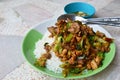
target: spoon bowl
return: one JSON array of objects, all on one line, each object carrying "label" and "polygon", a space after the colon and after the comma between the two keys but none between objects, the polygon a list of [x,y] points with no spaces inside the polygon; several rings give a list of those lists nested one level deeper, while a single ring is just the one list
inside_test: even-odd
[{"label": "spoon bowl", "polygon": [[87,20],[79,16],[77,16],[74,14],[64,14],[60,16],[56,19],[59,20],[65,20],[69,19],[73,21],[77,20],[81,20],[80,21],[84,19],[85,20]]}]

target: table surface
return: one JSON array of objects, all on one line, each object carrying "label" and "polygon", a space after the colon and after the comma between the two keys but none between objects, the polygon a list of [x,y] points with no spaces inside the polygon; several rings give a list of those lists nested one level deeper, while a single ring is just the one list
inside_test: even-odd
[{"label": "table surface", "polygon": [[[0,0],[0,80],[2,79],[5,80],[61,80],[42,74],[43,73],[39,73],[31,68],[24,59],[22,55],[21,47],[22,41],[25,35],[30,29],[35,27],[37,25],[46,20],[60,15],[64,13],[63,9],[65,5],[71,2],[79,1],[84,1],[83,0],[79,0],[35,0]],[[119,27],[109,26],[101,26],[104,28],[112,35],[116,44],[117,49],[116,50],[116,55],[113,61],[112,62],[106,69],[99,73],[93,76],[86,78],[77,80],[120,80],[120,55],[120,39],[119,35],[120,33],[120,29]],[[86,2],[96,7],[96,13],[94,17],[111,17],[120,16],[120,0],[84,0],[85,3]]]}]

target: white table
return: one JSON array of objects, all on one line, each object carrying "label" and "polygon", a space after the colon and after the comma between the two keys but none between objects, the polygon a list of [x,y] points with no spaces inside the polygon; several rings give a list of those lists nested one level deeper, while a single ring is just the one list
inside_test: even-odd
[{"label": "white table", "polygon": [[[77,1],[82,1],[82,0],[38,0],[0,0],[0,80],[2,79],[5,80],[59,80],[42,74],[37,72],[34,70],[27,64],[22,55],[21,47],[23,38],[28,31],[36,25],[43,21],[44,21],[53,17],[58,16],[64,13],[63,9],[64,5],[70,2]],[[114,37],[117,48],[116,53],[115,59],[113,61],[106,69],[98,74],[95,75],[84,79],[91,80],[120,80],[120,56],[120,36],[119,38],[120,32],[120,28],[118,27],[106,26],[102,26],[109,32],[110,32],[113,37]],[[94,17],[120,16],[120,0],[84,0],[84,2],[86,2],[93,5],[96,9],[96,13]]]}]

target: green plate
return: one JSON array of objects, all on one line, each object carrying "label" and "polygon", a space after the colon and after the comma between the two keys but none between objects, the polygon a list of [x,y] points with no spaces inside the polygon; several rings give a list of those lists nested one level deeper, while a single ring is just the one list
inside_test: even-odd
[{"label": "green plate", "polygon": [[[35,56],[33,52],[35,48],[35,44],[40,38],[41,40],[44,35],[46,31],[48,26],[53,25],[54,25],[54,24],[56,20],[54,19],[50,20],[47,21],[42,23],[33,29],[30,30],[25,37],[23,41],[22,47],[23,53],[24,56],[27,61],[33,68],[39,72],[41,72],[50,76],[58,78],[64,78],[62,74],[59,73],[59,74],[54,73],[54,72],[47,69],[48,68],[39,67],[34,65],[35,61],[36,61]],[[105,69],[112,61],[115,55],[115,49],[116,51],[115,43],[112,43],[110,46],[111,49],[110,52],[106,53],[105,55],[105,59],[103,61],[103,65],[97,69],[95,70],[87,70],[89,71],[84,74],[80,74],[76,75],[71,74],[66,77],[66,79],[71,79],[82,78],[91,76],[96,74],[97,73],[98,73]],[[90,25],[94,30],[95,31],[99,30],[100,31],[104,32],[108,37],[112,37],[111,36],[106,30],[101,27],[97,25]]]}]

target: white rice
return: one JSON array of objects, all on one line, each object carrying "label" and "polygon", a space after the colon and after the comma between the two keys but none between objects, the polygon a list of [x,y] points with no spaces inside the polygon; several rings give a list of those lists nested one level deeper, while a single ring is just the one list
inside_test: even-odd
[{"label": "white rice", "polygon": [[[44,48],[44,45],[47,41],[47,43],[52,44],[54,40],[55,39],[51,38],[47,37],[51,34],[47,31],[43,38],[41,39],[43,40],[38,40],[35,45],[35,49],[34,52],[35,58],[38,58],[36,59],[40,58],[40,56],[46,52]],[[46,68],[56,73],[61,73],[62,72],[62,68],[61,68],[58,66],[62,64],[62,63],[58,57],[54,55],[56,54],[53,52],[51,52],[51,58],[46,61]]]},{"label": "white rice", "polygon": [[58,66],[62,64],[62,63],[58,57],[55,57],[57,56],[53,53],[55,52],[51,52],[52,57],[51,58],[47,60],[46,65],[47,63],[46,67],[50,70],[55,72],[56,73],[61,73],[62,72],[62,68],[61,68]]}]

